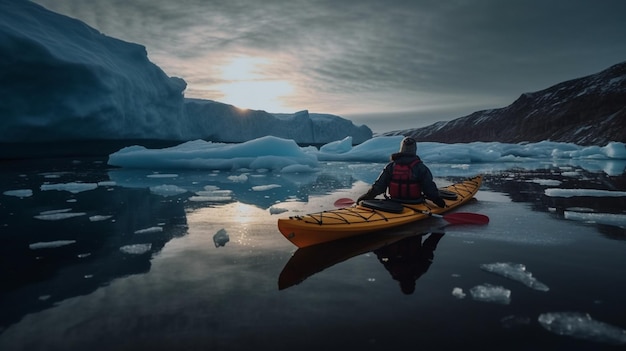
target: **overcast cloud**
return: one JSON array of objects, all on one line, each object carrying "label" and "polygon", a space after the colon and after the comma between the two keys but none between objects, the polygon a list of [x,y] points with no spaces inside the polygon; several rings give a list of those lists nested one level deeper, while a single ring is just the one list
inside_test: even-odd
[{"label": "overcast cloud", "polygon": [[422,126],[438,120],[448,120],[466,115],[481,109],[501,107],[511,103],[522,93],[544,89],[559,82],[595,73],[626,59],[625,31],[626,0],[511,0],[438,1],[434,0],[394,1],[356,0],[329,1],[279,0],[268,1],[246,0],[35,0],[40,4],[54,11],[82,20],[107,35],[146,46],[150,58],[169,75],[184,78],[188,84],[186,96],[219,100],[224,97],[218,86],[229,82],[219,69],[238,57],[261,58],[266,60],[255,68],[256,80],[288,82],[293,89],[280,99],[284,110],[271,112],[293,112],[304,109],[314,112],[338,114],[380,132]]}]

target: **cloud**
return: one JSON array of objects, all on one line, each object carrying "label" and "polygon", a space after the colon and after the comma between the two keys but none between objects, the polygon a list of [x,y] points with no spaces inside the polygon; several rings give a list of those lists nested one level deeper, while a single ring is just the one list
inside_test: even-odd
[{"label": "cloud", "polygon": [[626,48],[624,44],[626,2],[619,0],[590,1],[580,0],[512,0],[441,1],[427,0],[398,1],[352,0],[339,1],[323,0],[232,0],[226,1],[206,0],[35,0],[50,9],[82,20],[108,35],[145,45],[151,59],[170,75],[180,76],[188,82],[188,93],[211,99],[215,85],[227,83],[220,77],[219,68],[239,57],[257,58],[268,61],[259,80],[288,81],[293,88],[292,94],[281,98],[292,110],[306,109],[330,113],[351,113],[360,108],[361,112],[423,110],[423,106],[437,106],[444,111],[449,101],[449,118],[457,118],[459,105],[465,105],[467,115],[477,106],[499,107],[514,100],[522,93],[542,89],[559,82],[598,72],[626,58]]}]

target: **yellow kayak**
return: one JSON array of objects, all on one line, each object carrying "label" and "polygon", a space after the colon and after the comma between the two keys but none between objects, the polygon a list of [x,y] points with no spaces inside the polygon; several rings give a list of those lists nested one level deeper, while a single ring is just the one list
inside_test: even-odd
[{"label": "yellow kayak", "polygon": [[416,204],[400,204],[396,202],[380,200],[367,201],[361,204],[343,208],[278,219],[278,228],[282,235],[295,245],[300,248],[368,233],[399,226],[441,214],[456,208],[471,200],[479,189],[482,183],[482,174],[440,189],[446,204],[446,208],[441,208],[429,201]]}]

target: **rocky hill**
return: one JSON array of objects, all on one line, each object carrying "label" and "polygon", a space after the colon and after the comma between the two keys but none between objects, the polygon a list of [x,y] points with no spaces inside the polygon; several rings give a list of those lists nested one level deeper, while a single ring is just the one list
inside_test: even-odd
[{"label": "rocky hill", "polygon": [[544,90],[522,94],[517,100],[507,107],[475,112],[467,116],[446,122],[439,122],[426,127],[385,133],[384,135],[403,135],[415,137],[418,141],[433,141],[449,143],[455,143],[479,141],[493,141],[509,143],[534,142],[546,140],[575,143],[581,145],[604,145],[611,141],[626,142],[626,61],[596,74],[560,83]]}]

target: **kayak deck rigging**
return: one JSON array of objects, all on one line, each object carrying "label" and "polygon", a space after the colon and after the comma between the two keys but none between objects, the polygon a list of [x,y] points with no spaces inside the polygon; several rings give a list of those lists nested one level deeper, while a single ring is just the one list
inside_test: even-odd
[{"label": "kayak deck rigging", "polygon": [[476,194],[482,183],[482,177],[480,175],[440,189],[450,196],[442,197],[446,204],[446,208],[441,208],[427,200],[420,203],[402,203],[394,202],[393,209],[385,205],[393,202],[389,200],[373,200],[382,202],[384,206],[367,206],[369,202],[336,209],[278,219],[278,230],[297,247],[304,247],[357,235],[361,235],[370,232],[386,229],[424,219],[449,211],[467,202]]}]

